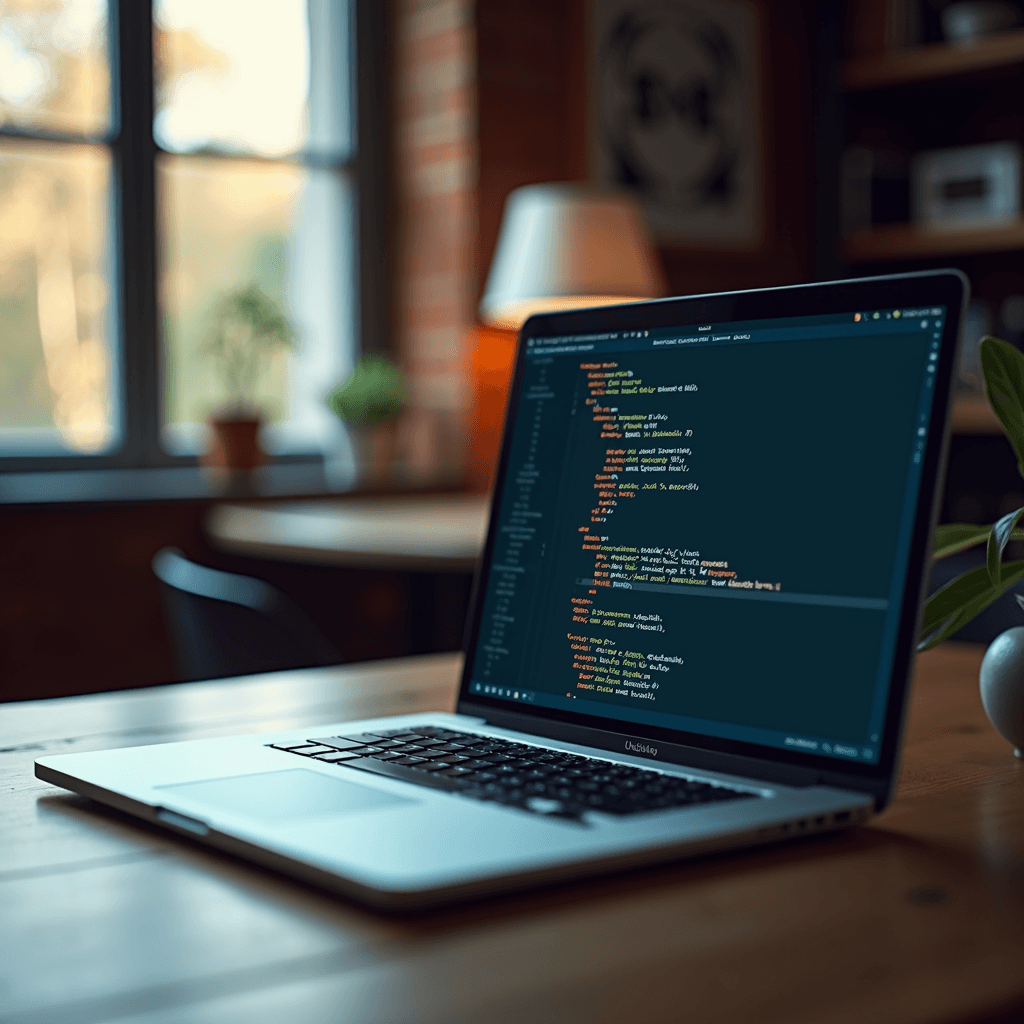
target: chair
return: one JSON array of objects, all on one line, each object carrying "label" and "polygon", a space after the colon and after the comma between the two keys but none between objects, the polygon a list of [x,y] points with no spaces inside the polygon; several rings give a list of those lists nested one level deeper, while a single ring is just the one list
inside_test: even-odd
[{"label": "chair", "polygon": [[164,548],[154,555],[151,566],[160,583],[161,594],[169,628],[183,680],[197,680],[341,663],[339,653],[302,611],[286,595],[260,579],[217,570],[189,561],[178,548]]}]

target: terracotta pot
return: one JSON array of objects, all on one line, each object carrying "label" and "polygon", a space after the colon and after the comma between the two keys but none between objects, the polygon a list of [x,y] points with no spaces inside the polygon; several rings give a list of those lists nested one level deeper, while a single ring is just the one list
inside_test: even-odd
[{"label": "terracotta pot", "polygon": [[225,418],[211,417],[209,423],[211,430],[211,442],[209,450],[202,458],[203,464],[217,469],[253,469],[260,465],[263,460],[263,452],[259,443],[259,432],[262,422],[260,418]]},{"label": "terracotta pot", "polygon": [[370,424],[347,424],[356,462],[358,486],[372,490],[386,489],[394,484],[394,473],[397,448],[397,419],[389,419]]}]

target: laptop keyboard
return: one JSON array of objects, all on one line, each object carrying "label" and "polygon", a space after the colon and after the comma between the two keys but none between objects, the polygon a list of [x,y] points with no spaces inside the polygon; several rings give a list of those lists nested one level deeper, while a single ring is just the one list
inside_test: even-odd
[{"label": "laptop keyboard", "polygon": [[620,816],[715,802],[757,798],[759,794],[646,769],[480,735],[436,727],[420,727],[268,745],[274,748],[328,763],[511,806],[543,815],[577,819],[587,810]]}]

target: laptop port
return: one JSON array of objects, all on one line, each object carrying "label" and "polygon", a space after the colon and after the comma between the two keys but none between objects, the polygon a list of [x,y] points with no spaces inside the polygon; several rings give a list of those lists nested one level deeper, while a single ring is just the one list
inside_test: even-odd
[{"label": "laptop port", "polygon": [[832,817],[835,824],[846,824],[850,822],[852,817],[851,812],[839,812]]}]

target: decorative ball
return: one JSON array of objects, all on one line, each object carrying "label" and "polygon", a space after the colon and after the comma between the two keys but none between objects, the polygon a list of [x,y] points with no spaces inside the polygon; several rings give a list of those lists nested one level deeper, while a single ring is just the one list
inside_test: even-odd
[{"label": "decorative ball", "polygon": [[979,676],[981,697],[986,714],[997,731],[1015,747],[1014,754],[1020,758],[1024,758],[1024,627],[1014,627],[999,635],[988,648],[982,663]]}]

